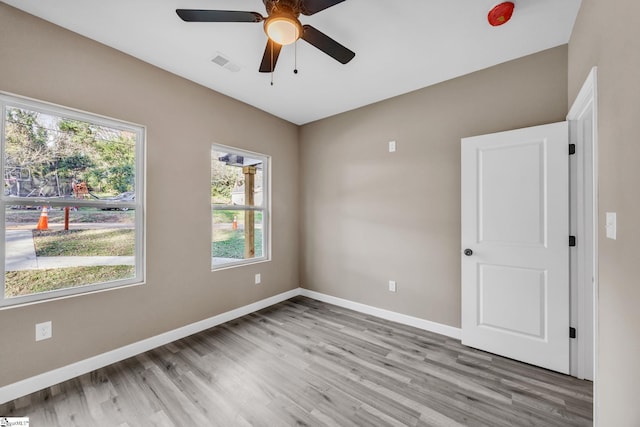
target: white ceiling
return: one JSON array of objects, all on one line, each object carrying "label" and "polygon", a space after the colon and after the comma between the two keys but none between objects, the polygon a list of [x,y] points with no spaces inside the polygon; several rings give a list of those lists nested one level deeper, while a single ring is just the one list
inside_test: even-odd
[{"label": "white ceiling", "polygon": [[[499,0],[348,0],[311,16],[301,16],[300,21],[315,27],[355,52],[355,58],[344,66],[302,40],[297,43],[297,60],[298,74],[294,74],[294,45],[283,47],[273,77],[275,85],[270,86],[271,74],[257,72],[267,40],[261,23],[185,23],[175,13],[176,8],[254,11],[266,15],[262,0],[55,0],[1,0],[8,4],[102,43],[296,124],[303,124],[421,88],[523,56],[567,43],[580,5],[580,0],[513,0],[516,5],[512,20],[500,27],[491,27],[487,21],[487,13]],[[241,68],[238,72],[232,72],[211,62],[217,54],[221,54]]]}]

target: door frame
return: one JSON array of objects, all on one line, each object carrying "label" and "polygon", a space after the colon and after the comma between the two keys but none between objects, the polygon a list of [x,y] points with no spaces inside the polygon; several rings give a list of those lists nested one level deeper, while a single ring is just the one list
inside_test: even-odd
[{"label": "door frame", "polygon": [[[572,222],[571,230],[576,233],[577,246],[571,254],[571,300],[570,307],[572,323],[577,328],[577,339],[571,342],[571,375],[582,379],[592,378],[596,387],[598,351],[598,225],[598,138],[597,67],[593,67],[590,72],[567,115],[570,132],[570,143],[576,144],[576,155],[571,165],[572,191]],[[587,134],[578,126],[584,119],[590,119],[592,124]],[[588,277],[592,277],[592,287],[588,286]],[[594,401],[594,420],[596,406]],[[581,335],[588,338],[580,339]]]}]

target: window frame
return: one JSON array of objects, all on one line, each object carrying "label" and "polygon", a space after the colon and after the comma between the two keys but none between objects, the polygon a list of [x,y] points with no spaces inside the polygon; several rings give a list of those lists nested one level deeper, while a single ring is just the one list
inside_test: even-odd
[{"label": "window frame", "polygon": [[[213,162],[213,151],[230,153],[261,160],[262,162],[262,206],[254,206],[231,204],[218,204],[210,203],[212,228],[210,233],[211,239],[211,272],[270,261],[271,259],[271,156],[226,145],[215,143],[210,146],[211,160]],[[253,211],[262,213],[262,240],[263,252],[261,257],[248,258],[216,265],[213,264],[213,215],[214,211]]]},{"label": "window frame", "polygon": [[126,208],[135,209],[135,243],[134,256],[135,262],[134,277],[125,279],[74,286],[66,288],[7,298],[5,294],[6,256],[0,256],[0,310],[33,303],[47,301],[117,288],[144,284],[146,275],[145,208],[146,144],[146,127],[141,125],[59,105],[0,91],[0,112],[2,116],[0,123],[0,175],[5,178],[5,126],[8,108],[17,108],[44,114],[88,123],[133,133],[136,137],[135,148],[135,170],[134,189],[136,196],[134,201],[108,201],[46,197],[30,197],[5,195],[4,188],[0,198],[0,245],[6,250],[6,208],[17,205],[30,206],[116,208]]}]

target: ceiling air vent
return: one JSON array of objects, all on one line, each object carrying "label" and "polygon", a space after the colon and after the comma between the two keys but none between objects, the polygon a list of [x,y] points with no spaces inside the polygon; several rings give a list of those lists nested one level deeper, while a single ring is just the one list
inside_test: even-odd
[{"label": "ceiling air vent", "polygon": [[237,72],[240,70],[240,66],[231,62],[230,60],[218,52],[214,58],[211,61],[219,66],[232,72]]}]

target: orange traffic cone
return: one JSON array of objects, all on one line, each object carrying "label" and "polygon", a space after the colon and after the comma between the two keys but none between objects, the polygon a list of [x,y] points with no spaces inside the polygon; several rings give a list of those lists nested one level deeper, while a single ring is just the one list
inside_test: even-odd
[{"label": "orange traffic cone", "polygon": [[232,230],[236,230],[238,229],[237,216],[234,216],[234,218],[232,224]]},{"label": "orange traffic cone", "polygon": [[46,206],[45,205],[42,209],[41,213],[36,229],[39,230],[48,230],[48,210]]}]

